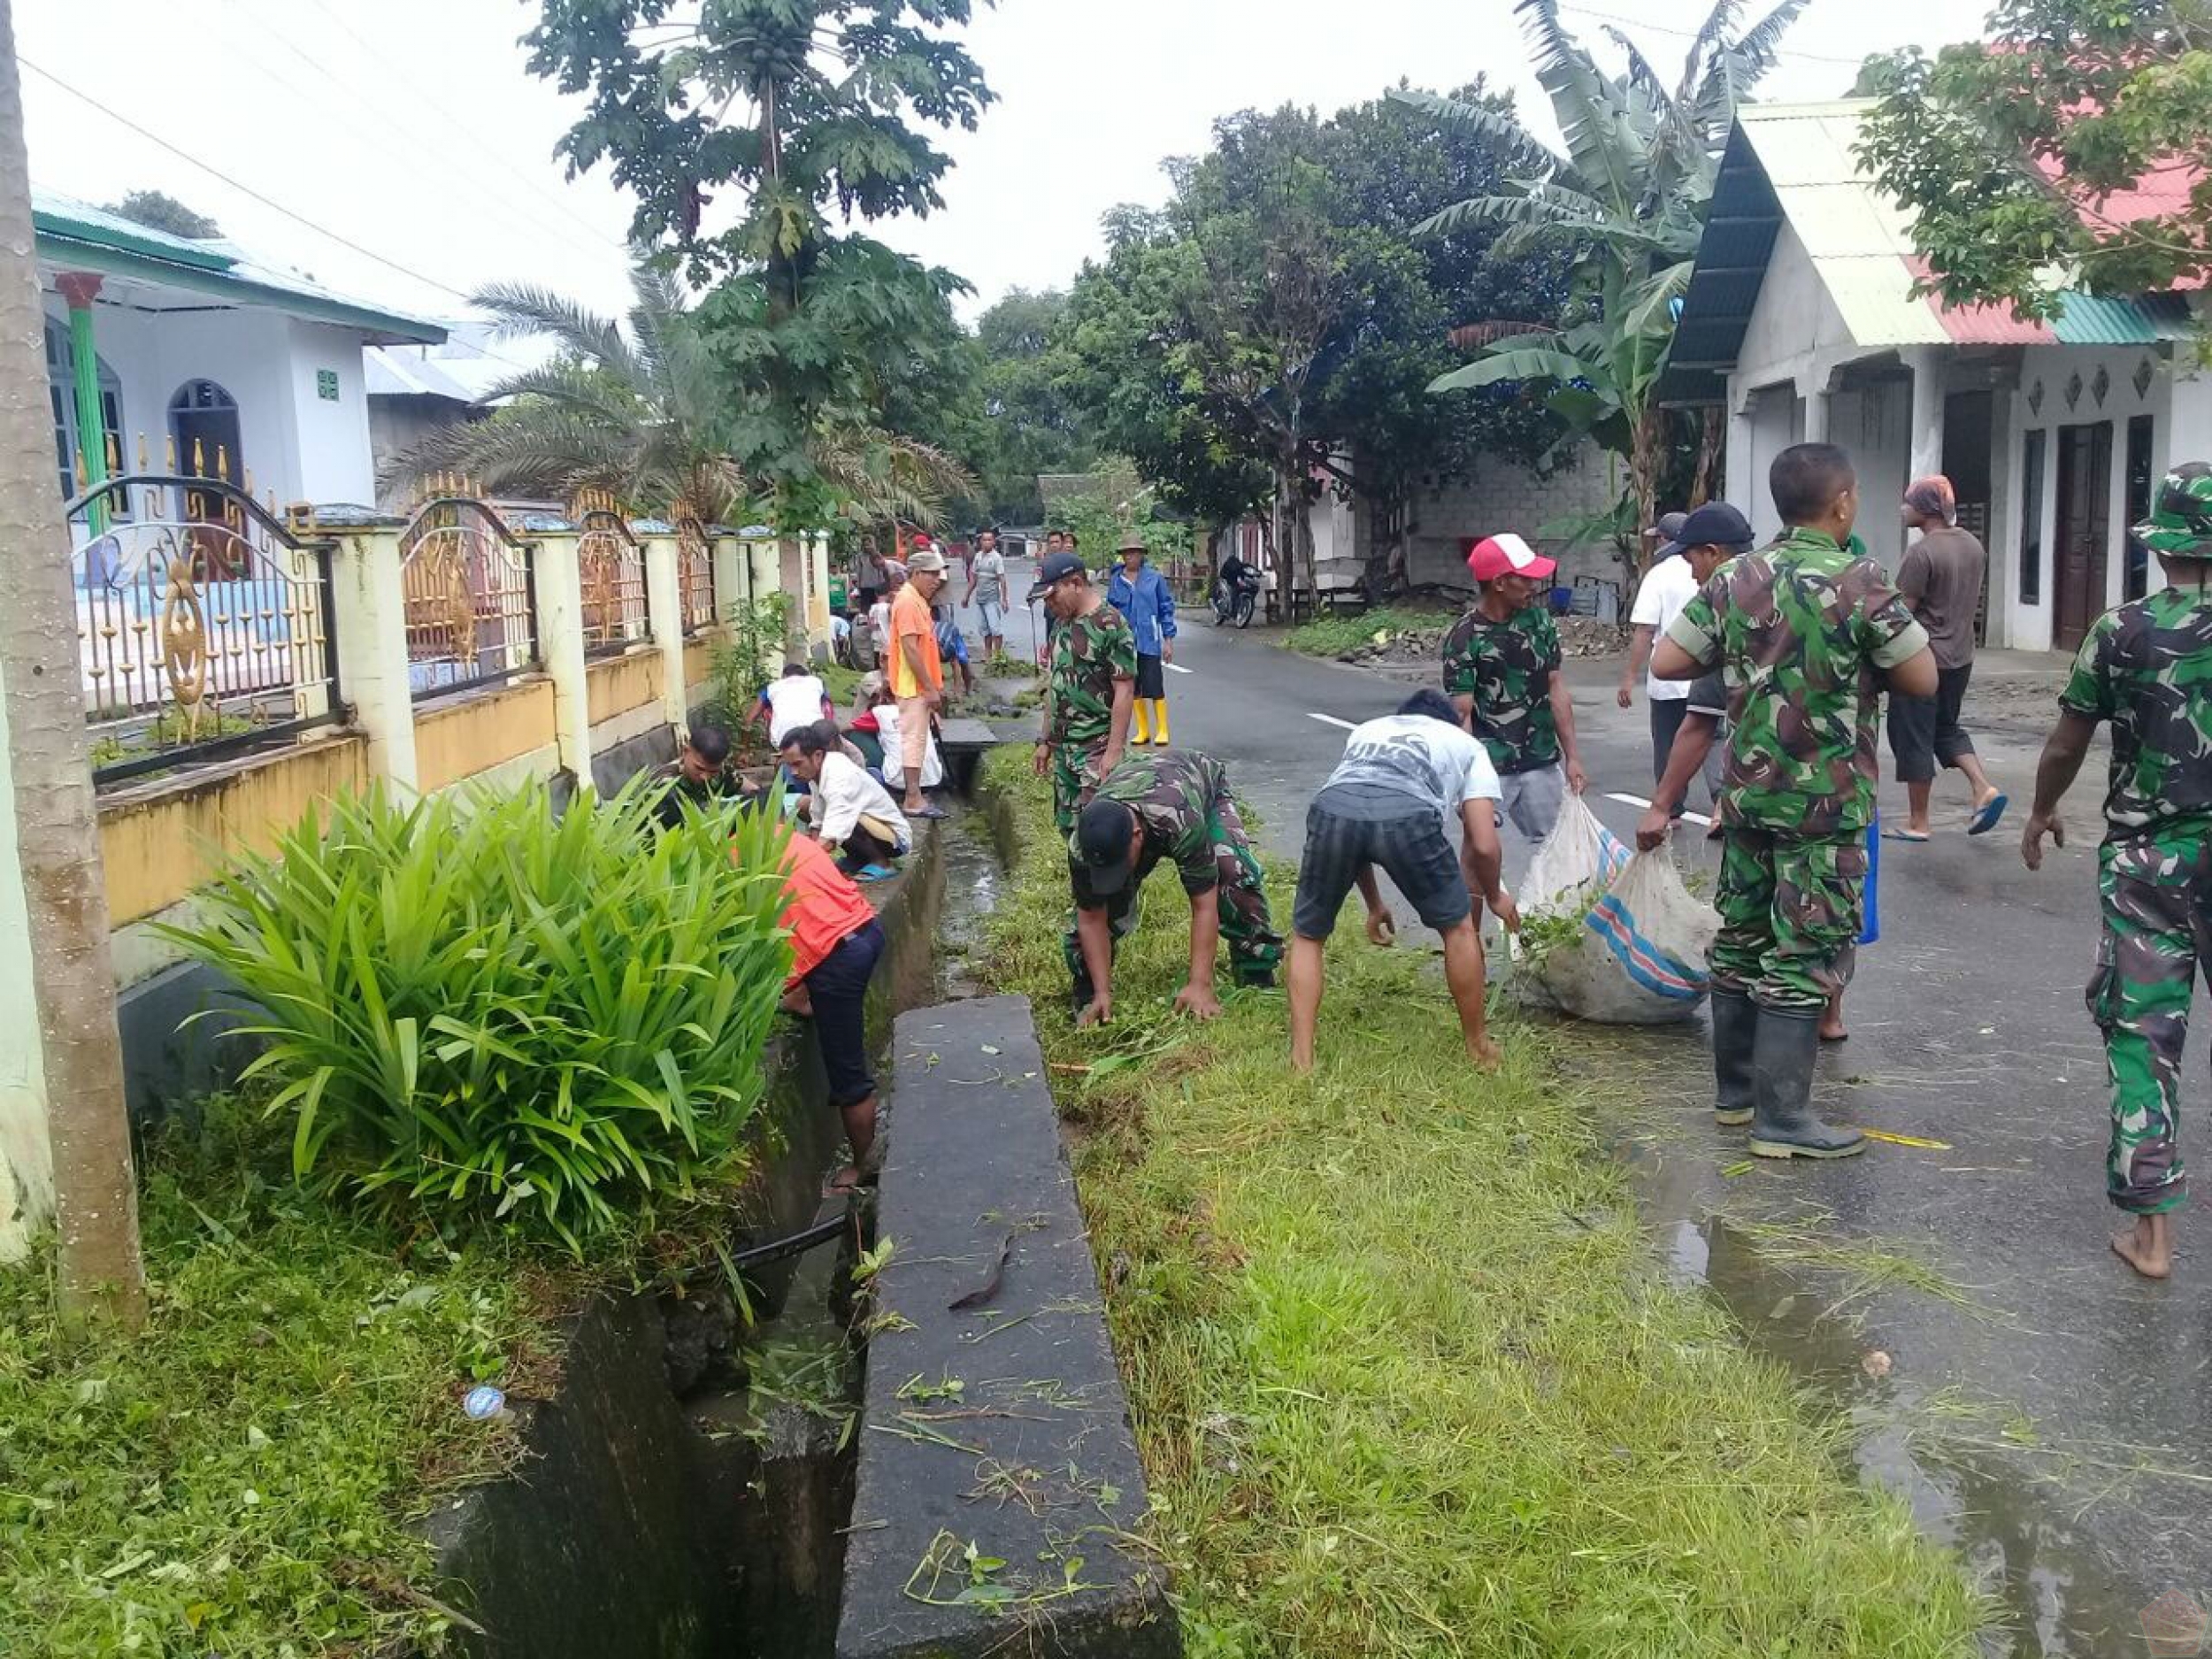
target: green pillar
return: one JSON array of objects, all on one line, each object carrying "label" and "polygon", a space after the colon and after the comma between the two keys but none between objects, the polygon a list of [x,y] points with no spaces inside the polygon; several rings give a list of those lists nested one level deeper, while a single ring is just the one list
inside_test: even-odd
[{"label": "green pillar", "polygon": [[[92,303],[102,284],[100,275],[70,272],[60,276],[58,286],[68,304],[80,453],[83,460],[88,488],[106,481],[110,476],[105,451],[105,430],[101,408]],[[95,505],[90,516],[90,527],[95,534],[104,534],[107,526],[105,508]]]}]

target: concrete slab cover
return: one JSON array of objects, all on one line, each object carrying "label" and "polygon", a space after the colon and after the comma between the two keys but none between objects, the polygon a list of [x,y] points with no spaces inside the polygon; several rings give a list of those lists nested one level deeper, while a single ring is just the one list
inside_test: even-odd
[{"label": "concrete slab cover", "polygon": [[896,1021],[887,1148],[879,1190],[878,1239],[892,1240],[891,1257],[877,1276],[858,1468],[836,1653],[840,1659],[918,1659],[1041,1651],[1078,1658],[1165,1659],[1182,1651],[1162,1567],[1132,1537],[1148,1505],[1088,1246],[1025,998],[997,997],[909,1011]]}]

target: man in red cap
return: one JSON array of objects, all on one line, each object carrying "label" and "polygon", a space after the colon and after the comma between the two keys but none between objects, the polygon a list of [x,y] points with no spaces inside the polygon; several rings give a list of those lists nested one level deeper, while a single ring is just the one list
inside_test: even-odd
[{"label": "man in red cap", "polygon": [[1520,536],[1508,533],[1484,539],[1474,547],[1466,563],[1480,590],[1478,600],[1448,633],[1442,649],[1443,686],[1485,744],[1501,780],[1502,810],[1524,836],[1540,842],[1553,829],[1568,790],[1579,794],[1585,787],[1559,636],[1547,610],[1537,602],[1555,570],[1555,561],[1535,553]]}]

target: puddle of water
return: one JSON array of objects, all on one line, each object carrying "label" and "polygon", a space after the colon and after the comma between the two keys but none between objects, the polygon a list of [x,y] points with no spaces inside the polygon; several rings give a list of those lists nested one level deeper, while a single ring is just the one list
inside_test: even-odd
[{"label": "puddle of water", "polygon": [[1865,1346],[1848,1315],[1832,1315],[1835,1279],[1795,1271],[1764,1256],[1752,1240],[1709,1210],[1694,1171],[1642,1141],[1621,1147],[1666,1271],[1674,1282],[1707,1288],[1728,1308],[1755,1349],[1781,1360],[1846,1412],[1851,1423],[1857,1474],[1903,1498],[1923,1532],[1958,1552],[1971,1579],[1998,1601],[2001,1623],[1983,1635],[1982,1652],[1991,1659],[2094,1659],[2135,1650],[2140,1638],[2138,1614],[2147,1597],[2110,1570],[2096,1545],[2053,1513],[2052,1496],[2036,1493],[2024,1472],[1983,1451],[1947,1446],[1925,1389],[1911,1382],[1870,1377],[1861,1365]]}]

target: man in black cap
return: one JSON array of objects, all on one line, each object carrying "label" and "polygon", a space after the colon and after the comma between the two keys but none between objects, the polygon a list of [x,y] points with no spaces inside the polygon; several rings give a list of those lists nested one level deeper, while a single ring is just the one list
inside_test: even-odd
[{"label": "man in black cap", "polygon": [[1077,812],[1103,775],[1119,761],[1128,737],[1138,670],[1136,640],[1125,618],[1093,587],[1079,555],[1065,550],[1046,556],[1028,595],[1030,603],[1043,600],[1049,614],[1061,624],[1052,638],[1043,710],[1043,725],[1034,755],[1035,773],[1053,780],[1056,826],[1063,835],[1073,832]]},{"label": "man in black cap", "polygon": [[[1719,565],[1749,549],[1755,541],[1751,525],[1737,509],[1724,503],[1709,503],[1686,514],[1663,515],[1657,526],[1664,536],[1639,588],[1632,613],[1632,641],[1617,694],[1619,707],[1632,708],[1634,680],[1644,672],[1655,642]],[[1689,684],[1646,676],[1655,779],[1662,779],[1688,708]],[[1707,784],[1717,801],[1714,775],[1709,772]],[[1684,803],[1677,796],[1674,810],[1678,817]]]},{"label": "man in black cap", "polygon": [[1064,946],[1073,981],[1079,1025],[1106,1022],[1112,1013],[1111,970],[1117,941],[1134,926],[1136,891],[1163,856],[1173,862],[1192,907],[1188,980],[1172,1000],[1175,1010],[1208,1020],[1222,1012],[1212,987],[1218,944],[1226,941],[1238,985],[1271,987],[1283,954],[1283,941],[1273,928],[1260,869],[1218,762],[1199,752],[1130,752],[1103,780],[1079,817],[1068,846],[1076,918]]}]

